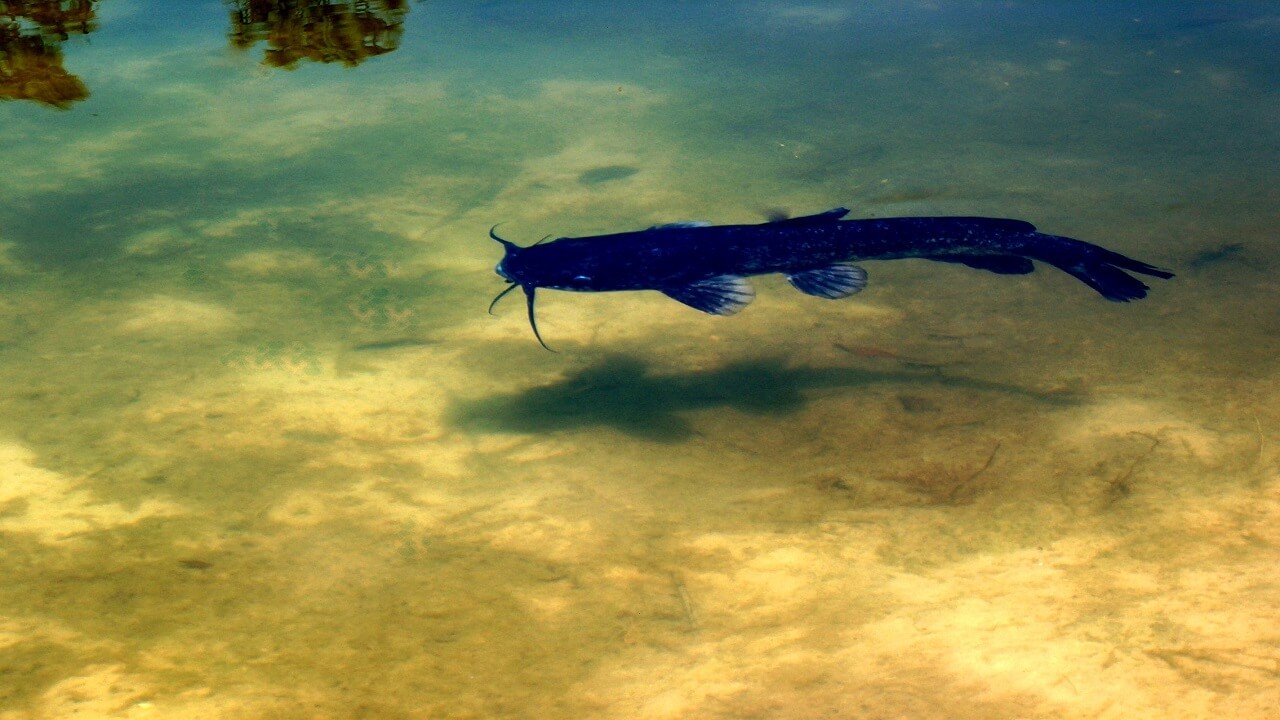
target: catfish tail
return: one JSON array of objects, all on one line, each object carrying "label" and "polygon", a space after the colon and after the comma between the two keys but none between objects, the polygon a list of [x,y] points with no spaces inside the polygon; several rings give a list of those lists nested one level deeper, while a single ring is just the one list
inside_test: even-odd
[{"label": "catfish tail", "polygon": [[1150,288],[1129,272],[1165,279],[1173,278],[1173,273],[1084,241],[1036,232],[1024,235],[1021,255],[1050,264],[1076,277],[1110,301],[1123,302],[1144,298]]}]

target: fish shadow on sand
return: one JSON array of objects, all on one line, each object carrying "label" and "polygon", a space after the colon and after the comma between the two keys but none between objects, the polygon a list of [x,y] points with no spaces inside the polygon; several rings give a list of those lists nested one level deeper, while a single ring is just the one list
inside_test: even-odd
[{"label": "fish shadow on sand", "polygon": [[651,374],[642,360],[626,356],[613,356],[553,383],[513,393],[456,403],[447,414],[451,425],[467,432],[545,433],[605,426],[639,438],[668,443],[682,442],[694,436],[693,426],[681,413],[726,407],[753,415],[784,416],[800,411],[809,401],[806,392],[828,388],[849,388],[898,383],[909,387],[936,386],[1000,393],[1045,403],[1068,404],[1079,399],[1070,392],[1041,392],[1014,385],[947,376],[939,370],[875,370],[846,367],[798,367],[777,359],[757,359],[705,371],[663,375]]}]

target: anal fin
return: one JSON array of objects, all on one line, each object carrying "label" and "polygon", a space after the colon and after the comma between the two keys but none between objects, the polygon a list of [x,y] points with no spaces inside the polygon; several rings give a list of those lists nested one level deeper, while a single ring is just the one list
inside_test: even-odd
[{"label": "anal fin", "polygon": [[743,276],[724,275],[710,278],[679,287],[662,289],[662,292],[669,297],[703,312],[716,315],[732,315],[746,307],[755,297],[753,288]]},{"label": "anal fin", "polygon": [[1034,272],[1034,263],[1029,259],[1024,257],[1011,255],[933,255],[923,256],[923,259],[962,264],[972,268],[984,270],[999,274],[1013,275],[1026,274]]},{"label": "anal fin", "polygon": [[787,274],[788,281],[798,290],[806,294],[829,299],[844,298],[859,292],[866,287],[868,279],[867,272],[861,267],[844,263],[839,263],[825,267]]}]

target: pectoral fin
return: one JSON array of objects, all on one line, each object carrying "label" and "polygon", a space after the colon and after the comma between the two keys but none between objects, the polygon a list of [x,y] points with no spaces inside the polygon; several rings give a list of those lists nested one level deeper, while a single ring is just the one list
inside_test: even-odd
[{"label": "pectoral fin", "polygon": [[754,289],[744,277],[727,275],[710,278],[679,287],[662,289],[662,292],[669,297],[703,312],[716,315],[731,315],[743,310],[754,298]]},{"label": "pectoral fin", "polygon": [[810,295],[830,299],[838,299],[857,293],[866,287],[868,278],[866,271],[859,266],[840,263],[831,266],[787,274],[787,279],[797,290]]}]

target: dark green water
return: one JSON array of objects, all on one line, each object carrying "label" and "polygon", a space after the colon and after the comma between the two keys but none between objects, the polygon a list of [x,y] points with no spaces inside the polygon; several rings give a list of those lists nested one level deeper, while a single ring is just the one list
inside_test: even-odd
[{"label": "dark green water", "polygon": [[[1269,3],[885,2],[823,4],[658,2],[637,6],[552,2],[256,3],[237,27],[229,5],[105,0],[64,6],[62,29],[21,2],[0,23],[0,397],[0,718],[1127,718],[1276,717],[1280,643],[1280,431],[1280,212],[1280,14]],[[655,293],[539,294],[539,326],[557,354],[539,348],[517,299],[484,311],[502,285],[489,227],[516,241],[636,229],[670,221],[754,222],[842,205],[856,217],[960,214],[1019,218],[1174,270],[1144,301],[1113,305],[1053,268],[1011,278],[927,261],[868,263],[869,289],[837,303],[798,294],[779,277],[758,278],[756,302],[734,318],[706,317]]]}]

